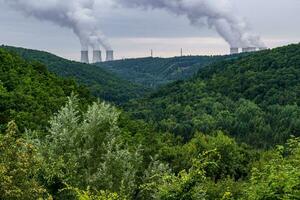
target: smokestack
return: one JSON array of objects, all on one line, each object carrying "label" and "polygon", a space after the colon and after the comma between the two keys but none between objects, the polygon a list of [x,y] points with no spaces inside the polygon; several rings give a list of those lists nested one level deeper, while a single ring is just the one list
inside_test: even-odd
[{"label": "smokestack", "polygon": [[[103,34],[101,30],[100,26],[98,22],[100,17],[96,12],[96,0],[63,0],[59,1],[55,0],[42,1],[30,0],[2,0],[16,10],[22,13],[27,17],[30,16],[34,17],[39,20],[44,21],[48,21],[60,26],[65,27],[72,29],[74,33],[78,36],[82,49],[83,50],[87,50],[89,46],[93,47],[93,46],[97,45],[97,48],[100,45],[107,49],[111,49],[111,48]],[[85,51],[83,56],[82,54],[82,62],[87,63],[88,57]],[[3,2],[0,0],[0,4]]]},{"label": "smokestack", "polygon": [[243,48],[242,51],[243,52],[252,52],[256,51],[257,48],[255,47],[245,47],[247,48]]},{"label": "smokestack", "polygon": [[81,51],[81,62],[83,63],[87,63],[88,65],[89,61],[89,58],[88,51]]},{"label": "smokestack", "polygon": [[93,63],[95,63],[102,62],[102,54],[100,50],[94,50],[93,53]]},{"label": "smokestack", "polygon": [[238,54],[239,52],[239,48],[237,47],[231,47],[230,50],[230,54]]},{"label": "smokestack", "polygon": [[114,59],[114,52],[111,50],[107,50],[106,53],[106,61],[113,61]]}]

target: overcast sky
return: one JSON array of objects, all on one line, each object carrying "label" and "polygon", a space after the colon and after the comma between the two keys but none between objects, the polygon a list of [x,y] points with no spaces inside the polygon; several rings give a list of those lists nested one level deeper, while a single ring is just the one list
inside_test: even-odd
[{"label": "overcast sky", "polygon": [[[180,48],[183,48],[185,54],[189,55],[208,54],[224,54],[228,53],[229,46],[223,40],[214,30],[210,30],[206,27],[197,27],[191,26],[186,18],[173,15],[161,10],[147,10],[117,8],[105,5],[99,5],[99,23],[103,27],[103,31],[108,38],[114,50],[117,58],[136,57],[144,57],[150,55],[150,49],[153,49],[155,56],[167,57],[179,55]],[[78,39],[70,30],[45,21],[39,21],[33,18],[27,18],[8,7],[0,0],[0,44],[17,46],[48,51],[63,57],[75,60],[79,60],[80,52],[80,45]],[[231,0],[238,15],[245,17],[254,32],[260,34],[265,43],[270,47],[275,47],[300,42],[300,0]]]}]

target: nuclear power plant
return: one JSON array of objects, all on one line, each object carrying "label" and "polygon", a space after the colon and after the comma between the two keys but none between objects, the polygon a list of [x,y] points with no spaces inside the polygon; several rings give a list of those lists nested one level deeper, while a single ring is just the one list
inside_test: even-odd
[{"label": "nuclear power plant", "polygon": [[95,63],[102,62],[102,54],[100,50],[94,50],[93,53],[93,63]]},{"label": "nuclear power plant", "polygon": [[[202,23],[194,23],[197,22],[204,22],[210,28],[214,28],[224,40],[228,43],[231,48],[230,53],[235,54],[242,52],[249,52],[266,49],[261,47],[265,46],[263,42],[258,35],[249,30],[247,21],[243,20],[243,17],[236,15],[236,12],[231,5],[230,1],[224,1],[226,6],[219,6],[219,1],[203,0],[199,1],[177,0],[170,1],[164,0],[110,0],[125,8],[160,9],[176,14],[173,16],[186,16],[191,25],[202,27]],[[39,20],[48,21],[60,26],[72,29],[80,41],[82,51],[81,54],[81,62],[85,63],[89,63],[89,53],[87,47],[92,47],[96,50],[101,46],[106,50],[106,57],[105,61],[110,61],[114,59],[112,48],[106,39],[98,22],[102,16],[97,14],[96,0],[73,0],[68,3],[65,1],[55,1],[55,3],[45,3],[41,9],[40,5],[37,6],[36,1],[32,0],[23,1],[19,0],[7,0],[3,2],[9,3],[11,7],[27,16],[31,16]],[[99,62],[103,61],[101,57],[101,51],[100,51],[95,51],[91,62]]]},{"label": "nuclear power plant", "polygon": [[83,63],[87,63],[88,65],[89,61],[89,55],[87,50],[83,50],[85,51],[81,51],[81,62]]},{"label": "nuclear power plant", "polygon": [[236,54],[240,53],[253,52],[258,51],[265,50],[268,48],[266,47],[245,47],[241,48],[237,47],[231,47],[230,50],[230,54]]},{"label": "nuclear power plant", "polygon": [[113,61],[114,59],[114,52],[111,50],[107,50],[106,53],[106,61]]},{"label": "nuclear power plant", "polygon": [[[102,58],[102,54],[101,50],[93,50],[93,58],[92,63],[96,63],[101,62],[103,61]],[[82,63],[86,63],[86,64],[90,63],[89,60],[89,51],[87,50],[83,50],[85,51],[81,51],[81,61]],[[107,50],[106,53],[106,59],[105,61],[113,61],[114,59],[114,51],[112,50]]]},{"label": "nuclear power plant", "polygon": [[237,47],[231,47],[230,50],[230,54],[238,54],[239,52],[239,48]]}]

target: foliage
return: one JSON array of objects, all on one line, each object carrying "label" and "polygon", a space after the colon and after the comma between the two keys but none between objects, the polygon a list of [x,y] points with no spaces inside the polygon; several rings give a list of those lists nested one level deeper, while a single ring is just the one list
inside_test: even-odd
[{"label": "foliage", "polygon": [[[9,122],[6,134],[0,135],[0,199],[34,199],[43,198],[91,200],[117,199],[156,200],[194,200],[275,199],[300,199],[300,167],[299,109],[298,88],[299,45],[292,45],[287,47],[246,55],[240,58],[212,65],[201,70],[196,77],[188,81],[181,81],[162,88],[150,96],[140,100],[131,102],[127,107],[130,113],[120,111],[115,107],[99,100],[89,105],[90,96],[73,83],[68,84],[49,73],[43,65],[27,62],[0,49],[0,64],[3,74],[0,73],[1,117],[16,118],[25,132],[17,130],[15,123]],[[24,117],[18,118],[24,111],[38,119],[32,125],[29,121],[36,118]],[[62,108],[46,123],[56,106]],[[80,94],[66,97],[73,89]],[[10,110],[15,108],[14,115],[7,111],[3,115],[2,110]],[[27,97],[26,101],[17,101],[20,96]],[[61,107],[61,102],[68,98],[66,105]],[[37,109],[46,113],[44,117]],[[266,84],[271,90],[261,86]],[[43,94],[39,88],[46,89]],[[246,145],[243,141],[253,145]],[[58,102],[54,104],[56,97]]]},{"label": "foliage", "polygon": [[140,191],[138,195],[138,199],[158,199],[159,197],[160,185],[163,185],[165,180],[164,177],[172,175],[171,174],[171,170],[168,165],[165,164],[158,160],[156,155],[156,157],[152,158],[151,156],[151,161],[147,169],[145,170],[143,178],[143,182],[139,187]]},{"label": "foliage", "polygon": [[244,189],[242,181],[247,179],[251,170],[251,164],[259,157],[246,146],[240,146],[232,139],[220,132],[213,136],[206,136],[200,133],[188,143],[183,145],[179,144],[175,145],[166,144],[161,150],[160,155],[161,160],[171,165],[169,167],[158,160],[158,158],[153,159],[143,178],[143,182],[139,196],[140,199],[228,199],[231,197],[241,197],[244,191]]},{"label": "foliage", "polygon": [[135,119],[143,119],[155,126],[158,131],[169,132],[182,137],[187,141],[193,137],[194,133],[201,132],[208,134],[220,130],[233,136],[239,141],[245,142],[259,148],[267,148],[275,144],[284,143],[289,137],[292,134],[299,137],[300,123],[300,107],[299,109],[300,100],[299,96],[300,92],[300,67],[300,44],[296,44],[280,48],[253,53],[243,56],[237,59],[224,61],[213,64],[200,70],[198,74],[190,80],[177,82],[163,87],[148,97],[139,100],[133,101],[126,107]]},{"label": "foliage", "polygon": [[92,94],[104,100],[120,104],[124,103],[131,99],[139,97],[146,92],[149,91],[146,87],[143,87],[139,85],[128,82],[111,73],[96,66],[67,60],[46,52],[39,51],[13,47],[7,46],[2,46],[1,48],[6,49],[19,55],[23,58],[29,61],[37,61],[43,63],[48,69],[50,71],[61,77],[71,78],[75,80],[80,84],[84,85],[89,88]]},{"label": "foliage", "polygon": [[206,168],[206,175],[215,181],[229,177],[230,177],[236,180],[247,177],[249,173],[252,162],[258,159],[258,153],[257,153],[246,145],[238,145],[233,139],[226,136],[222,132],[218,132],[212,136],[201,134],[196,134],[194,138],[189,142],[185,144],[168,144],[160,148],[160,159],[170,164],[171,168],[177,173],[183,170],[188,170],[192,166],[194,158],[198,158],[198,156],[207,151],[209,152],[213,152],[215,153],[210,155],[210,161],[215,164]]},{"label": "foliage", "polygon": [[[152,158],[148,165],[142,162],[143,158],[149,156],[146,152],[139,150],[138,144],[128,146],[123,140],[129,135],[122,133],[124,129],[118,126],[119,111],[105,103],[93,103],[85,112],[78,110],[78,99],[72,95],[67,103],[52,119],[50,128],[45,139],[33,138],[34,132],[27,132],[27,136],[32,136],[26,141],[30,141],[28,148],[32,147],[31,142],[37,146],[37,152],[26,161],[40,161],[25,166],[35,172],[22,170],[25,174],[14,174],[10,176],[24,181],[23,187],[32,182],[36,184],[43,183],[43,186],[33,185],[41,187],[42,195],[46,195],[45,187],[55,197],[59,199],[113,199],[161,199],[172,200],[182,199],[187,200],[204,199],[297,199],[299,195],[299,184],[300,176],[299,172],[300,138],[291,138],[285,146],[279,146],[274,150],[263,153],[260,160],[256,153],[245,145],[240,145],[220,131],[213,135],[197,134],[190,142],[183,144],[175,138],[169,137],[161,138],[165,143],[158,146],[158,155]],[[15,147],[10,143],[6,145],[17,151],[27,151],[23,148]],[[4,155],[1,169],[5,169],[8,160]],[[19,182],[12,182],[11,188],[17,187]],[[42,177],[41,182],[37,182],[37,174]],[[10,152],[11,148],[3,148],[4,152]],[[8,191],[5,186],[1,186],[1,190]],[[8,158],[12,159],[16,157],[8,154]],[[5,140],[1,138],[1,144],[5,144]],[[1,173],[1,179],[6,176]],[[30,189],[35,188],[30,184]],[[15,198],[20,200],[20,195]],[[32,191],[29,195],[35,195]]]},{"label": "foliage", "polygon": [[97,66],[110,71],[116,74],[125,79],[135,83],[141,84],[147,87],[156,87],[179,80],[187,79],[190,78],[197,73],[198,70],[212,63],[223,60],[231,59],[240,56],[238,55],[230,56],[189,56],[169,58],[155,58],[149,57],[147,58],[129,59],[115,61],[102,63],[98,63]]},{"label": "foliage", "polygon": [[78,200],[124,200],[126,199],[121,199],[117,193],[112,193],[108,191],[92,191],[89,189],[86,190],[86,191],[76,188],[69,186],[67,188],[63,189],[63,191],[67,191],[74,194],[73,195],[72,198]]},{"label": "foliage", "polygon": [[300,199],[300,138],[291,138],[288,142],[286,147],[278,146],[277,149],[272,152],[272,158],[267,160],[262,160],[263,163],[258,167],[254,167],[252,170],[252,174],[245,197],[245,199],[253,200],[266,199],[272,199],[276,200],[283,199]]},{"label": "foliage", "polygon": [[88,107],[87,112],[81,112],[78,108],[78,101],[76,97],[70,97],[66,105],[54,116],[50,122],[50,128],[45,140],[39,142],[39,148],[44,159],[45,178],[49,185],[57,184],[58,180],[63,183],[82,188],[90,187],[96,190],[101,189],[116,192],[125,197],[133,195],[136,187],[136,175],[139,169],[141,162],[141,158],[138,147],[130,149],[127,145],[123,143],[120,137],[120,130],[117,125],[119,113],[116,109],[105,103],[95,103]]},{"label": "foliage", "polygon": [[205,199],[206,193],[204,185],[205,179],[205,174],[204,170],[200,167],[203,164],[198,163],[194,166],[188,172],[184,170],[177,175],[176,175],[169,170],[167,166],[155,161],[149,167],[145,174],[145,181],[141,188],[142,189],[140,194],[139,199],[156,199],[175,200],[180,199],[184,200],[195,199]]},{"label": "foliage", "polygon": [[81,86],[79,86],[73,81],[59,78],[48,72],[45,66],[38,63],[29,63],[16,56],[9,53],[1,49],[0,50],[0,131],[4,130],[7,123],[12,120],[15,120],[19,127],[21,132],[26,128],[29,129],[44,129],[48,123],[49,117],[61,107],[72,92],[79,94],[80,99],[82,103],[88,102],[93,98],[91,98],[88,90]]},{"label": "foliage", "polygon": [[23,139],[16,137],[17,127],[13,121],[8,124],[8,127],[5,135],[0,135],[0,199],[22,199],[26,200],[42,198],[47,198],[47,193],[45,188],[38,182],[37,178],[37,174],[40,168],[41,163],[37,156],[37,153],[35,147],[28,143]]},{"label": "foliage", "polygon": [[223,200],[227,200],[242,199],[242,198],[244,194],[247,189],[245,186],[245,181],[243,180],[239,180],[237,181],[233,179],[229,178],[224,178],[224,179],[217,181],[219,182],[212,181],[210,180],[206,181],[206,185],[207,191],[206,189],[207,200],[217,200],[215,199]]}]

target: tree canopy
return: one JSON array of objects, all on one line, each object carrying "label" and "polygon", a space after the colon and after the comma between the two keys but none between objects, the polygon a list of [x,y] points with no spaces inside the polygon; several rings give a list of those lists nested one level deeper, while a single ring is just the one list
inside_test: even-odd
[{"label": "tree canopy", "polygon": [[151,123],[156,126],[158,130],[171,132],[188,140],[198,131],[206,133],[212,133],[216,131],[221,130],[235,137],[239,141],[245,142],[260,148],[265,148],[275,144],[283,143],[288,139],[291,134],[299,137],[300,125],[299,117],[300,89],[300,45],[296,44],[280,48],[253,53],[234,60],[222,61],[211,65],[200,70],[196,76],[190,80],[173,83],[161,88],[147,97],[139,100],[133,101],[127,106],[127,110],[137,119],[143,119]]},{"label": "tree canopy", "polygon": [[122,110],[111,103],[92,97],[87,89],[68,79],[60,78],[49,72],[45,66],[39,63],[26,61],[14,54],[0,49],[0,199],[29,199],[128,200],[239,200],[288,200],[300,199],[300,152],[298,92],[300,75],[299,66],[300,44],[248,54],[236,59],[224,61],[210,65],[200,70],[197,76],[189,80],[176,82],[163,87],[150,95],[138,100],[134,99],[125,106],[126,110]]},{"label": "tree canopy", "polygon": [[16,55],[0,49],[0,126],[0,130],[4,130],[6,125],[9,121],[13,120],[17,123],[20,130],[29,129],[44,129],[47,125],[51,115],[59,109],[65,102],[68,96],[70,96],[72,92],[78,94],[82,102],[85,103],[92,100],[90,93],[86,88],[77,84],[73,80],[67,79],[62,79],[51,73],[47,69],[44,65],[37,62],[27,62]]}]

